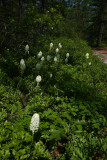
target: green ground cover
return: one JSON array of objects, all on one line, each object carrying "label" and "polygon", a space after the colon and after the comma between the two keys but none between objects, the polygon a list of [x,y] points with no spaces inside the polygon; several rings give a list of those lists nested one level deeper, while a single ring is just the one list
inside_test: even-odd
[{"label": "green ground cover", "polygon": [[[90,48],[85,41],[80,40],[79,38],[73,39],[63,38],[52,39],[51,41],[43,42],[41,47],[37,47],[33,45],[29,45],[29,49],[25,51],[24,46],[20,53],[14,54],[14,51],[10,48],[5,48],[5,56],[2,56],[0,60],[0,134],[0,159],[5,160],[9,159],[10,160],[54,160],[81,160],[106,159],[107,139],[106,135],[107,133],[107,114],[107,103],[106,99],[107,95],[107,65],[105,64],[95,56]],[[40,118],[38,129],[34,134],[30,129],[31,118],[36,112]],[[36,79],[38,75],[41,76],[40,82]],[[20,64],[21,59],[25,60]],[[53,46],[49,45],[53,42]],[[42,52],[42,57],[40,52],[40,51]]]}]

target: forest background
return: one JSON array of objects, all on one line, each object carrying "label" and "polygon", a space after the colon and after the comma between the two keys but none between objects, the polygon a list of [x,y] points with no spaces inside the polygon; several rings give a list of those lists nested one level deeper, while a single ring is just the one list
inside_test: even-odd
[{"label": "forest background", "polygon": [[[41,39],[45,39],[45,37],[44,33],[49,35],[50,36],[54,36],[58,37],[63,35],[63,36],[72,38],[76,37],[76,35],[81,37],[83,39],[87,40],[88,43],[92,46],[96,46],[107,44],[107,4],[106,0],[65,0],[43,0],[39,1],[35,0],[23,0],[25,1],[20,0],[16,1],[10,0],[2,0],[0,6],[0,26],[1,34],[0,39],[2,50],[5,46],[11,46],[12,48],[14,43],[18,46],[25,43],[25,36],[26,38],[26,42],[32,43],[36,42]],[[39,26],[39,28],[36,27]],[[44,35],[44,37],[41,36]],[[50,18],[52,17],[53,19]]]}]

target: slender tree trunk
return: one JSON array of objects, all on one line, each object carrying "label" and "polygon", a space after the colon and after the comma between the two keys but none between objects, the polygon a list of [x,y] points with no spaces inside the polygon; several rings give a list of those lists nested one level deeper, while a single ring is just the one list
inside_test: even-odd
[{"label": "slender tree trunk", "polygon": [[85,17],[83,13],[82,15],[82,26],[84,29],[85,25]]},{"label": "slender tree trunk", "polygon": [[19,0],[19,17],[21,21],[22,18],[22,0]]},{"label": "slender tree trunk", "polygon": [[100,26],[98,36],[97,45],[99,46],[101,43],[103,37],[104,27],[105,23],[104,23],[106,19],[106,15],[107,5],[107,1],[103,1],[103,2],[100,8]]},{"label": "slender tree trunk", "polygon": [[101,23],[99,31],[99,35],[97,45],[99,46],[101,44],[103,33],[104,27],[104,23]]},{"label": "slender tree trunk", "polygon": [[105,16],[103,12],[104,11],[103,9],[101,17],[101,21],[99,31],[97,43],[98,47],[100,45],[102,40],[104,28],[104,24]]}]

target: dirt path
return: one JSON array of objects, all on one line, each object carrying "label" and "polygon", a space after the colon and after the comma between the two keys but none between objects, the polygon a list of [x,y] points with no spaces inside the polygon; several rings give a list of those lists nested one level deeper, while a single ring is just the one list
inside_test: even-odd
[{"label": "dirt path", "polygon": [[106,63],[107,65],[107,47],[95,47],[97,48],[92,48],[92,49],[96,54],[102,56],[100,57],[104,59],[104,63]]}]

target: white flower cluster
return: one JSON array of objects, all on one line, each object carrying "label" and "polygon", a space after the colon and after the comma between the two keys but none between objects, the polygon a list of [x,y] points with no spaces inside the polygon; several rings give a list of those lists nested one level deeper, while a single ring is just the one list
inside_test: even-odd
[{"label": "white flower cluster", "polygon": [[50,43],[50,49],[53,47],[53,43]]},{"label": "white flower cluster", "polygon": [[54,62],[57,62],[58,59],[56,58],[58,57],[54,57]]},{"label": "white flower cluster", "polygon": [[91,65],[91,62],[89,62],[89,65]]},{"label": "white flower cluster", "polygon": [[[35,113],[32,118],[30,126],[30,130],[31,129],[33,133],[37,130],[38,130],[38,127],[37,127],[39,124],[39,117],[37,116],[40,116],[36,113]],[[60,43],[59,42],[58,47],[55,51],[56,51],[56,56],[54,58],[54,62],[57,62],[60,58],[59,50],[62,48],[62,44]],[[20,68],[22,73],[23,73],[26,67],[24,59],[21,59],[20,62]],[[39,60],[43,61],[46,59],[44,58],[46,57],[42,56],[42,52],[41,51],[37,54],[37,58],[42,58]],[[39,74],[36,78],[37,86],[38,86],[42,79],[40,75]],[[66,53],[65,63],[67,63],[70,55],[69,53]],[[40,70],[41,66],[42,65],[38,62],[36,65],[36,69],[39,70]],[[25,47],[25,52],[28,53],[29,53],[29,47],[28,43]],[[48,54],[46,58],[48,62],[49,61],[51,60],[49,59],[53,58],[49,55]],[[87,58],[85,59],[89,59],[89,53],[86,53],[85,57]],[[53,45],[53,43],[50,43],[50,50],[52,49]],[[50,79],[51,78],[53,77],[52,72],[50,75]],[[88,65],[91,65],[91,62],[89,62]],[[38,122],[36,122],[37,120],[38,118]],[[35,120],[35,124],[34,122]]]},{"label": "white flower cluster", "polygon": [[47,56],[47,60],[48,62],[51,58],[48,54]]},{"label": "white flower cluster", "polygon": [[65,63],[69,62],[68,61],[69,55],[69,53],[66,54]]},{"label": "white flower cluster", "polygon": [[56,53],[58,53],[59,52],[59,48],[56,48]]},{"label": "white flower cluster", "polygon": [[69,57],[69,53],[67,53],[66,55],[67,59]]},{"label": "white flower cluster", "polygon": [[[85,59],[89,59],[89,53],[86,53],[85,57],[87,58]],[[88,65],[91,65],[91,62],[89,62]]]},{"label": "white flower cluster", "polygon": [[65,58],[65,63],[67,63],[68,62],[68,58]]},{"label": "white flower cluster", "polygon": [[36,82],[39,83],[41,82],[41,76],[39,74],[36,78]]},{"label": "white flower cluster", "polygon": [[39,58],[43,57],[42,56],[42,52],[40,51],[37,56]]},{"label": "white flower cluster", "polygon": [[38,113],[34,113],[36,114],[33,114],[32,119],[31,117],[30,130],[31,130],[33,134],[38,131],[39,127],[40,118]]},{"label": "white flower cluster", "polygon": [[85,53],[87,54],[85,55],[87,60],[89,57],[89,53]]},{"label": "white flower cluster", "polygon": [[26,67],[24,59],[21,59],[20,62],[20,68],[22,72],[24,71]]},{"label": "white flower cluster", "polygon": [[52,76],[52,72],[50,75],[50,78],[52,78],[53,74]]},{"label": "white flower cluster", "polygon": [[28,43],[25,47],[25,53],[28,53],[29,55],[29,47]]},{"label": "white flower cluster", "polygon": [[58,44],[59,48],[63,48],[62,47],[61,43]]},{"label": "white flower cluster", "polygon": [[45,59],[42,55],[41,60],[42,61],[46,60]]}]

